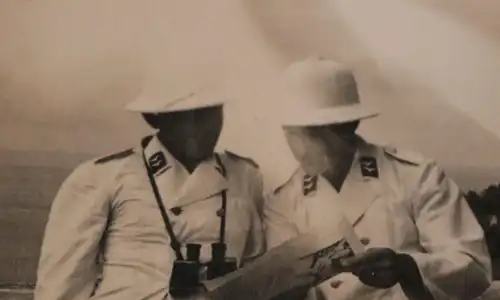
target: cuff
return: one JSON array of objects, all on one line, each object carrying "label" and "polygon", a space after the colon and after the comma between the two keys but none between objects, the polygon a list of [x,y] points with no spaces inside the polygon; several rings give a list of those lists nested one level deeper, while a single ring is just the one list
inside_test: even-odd
[{"label": "cuff", "polygon": [[421,280],[424,286],[427,289],[427,293],[431,293],[433,300],[449,299],[450,297],[443,292],[433,281],[429,279],[425,271],[425,267],[428,261],[428,254],[422,253],[406,253],[407,256],[412,258],[414,262],[418,271]]}]

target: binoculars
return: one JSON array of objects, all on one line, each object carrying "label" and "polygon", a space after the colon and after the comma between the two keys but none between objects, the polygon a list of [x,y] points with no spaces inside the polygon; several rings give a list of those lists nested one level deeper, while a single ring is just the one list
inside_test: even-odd
[{"label": "binoculars", "polygon": [[202,286],[202,280],[211,280],[223,276],[236,270],[237,268],[237,260],[234,258],[226,258],[226,243],[214,243],[211,245],[212,251],[212,260],[204,265],[200,261],[200,256],[201,244],[187,244],[187,256],[185,260],[176,260],[174,263],[169,286],[170,295],[175,298],[184,298],[189,297],[196,293]]}]

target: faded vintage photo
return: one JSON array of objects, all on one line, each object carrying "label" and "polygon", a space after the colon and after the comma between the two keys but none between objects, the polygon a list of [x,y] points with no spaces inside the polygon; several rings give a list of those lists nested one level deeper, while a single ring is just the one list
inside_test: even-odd
[{"label": "faded vintage photo", "polygon": [[497,1],[335,0],[72,0],[4,0],[0,2],[0,235],[0,300],[160,300],[173,299],[240,300],[500,300],[500,106],[500,5]]}]

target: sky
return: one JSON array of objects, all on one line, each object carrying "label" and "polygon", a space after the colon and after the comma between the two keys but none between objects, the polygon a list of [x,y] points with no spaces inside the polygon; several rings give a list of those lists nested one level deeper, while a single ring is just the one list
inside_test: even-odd
[{"label": "sky", "polygon": [[[148,130],[138,116],[123,110],[123,106],[137,96],[145,86],[155,85],[166,89],[190,76],[213,76],[233,80],[233,90],[242,101],[231,105],[226,111],[226,124],[220,145],[255,158],[271,176],[279,182],[293,164],[279,128],[253,115],[260,110],[278,113],[286,112],[286,107],[275,105],[275,99],[284,95],[282,90],[271,89],[277,66],[308,55],[317,54],[326,56],[351,66],[358,79],[363,102],[378,107],[382,113],[380,117],[362,124],[361,132],[371,140],[413,148],[438,160],[469,185],[481,185],[488,181],[500,180],[500,157],[500,118],[496,117],[500,109],[500,88],[496,81],[500,76],[500,24],[497,20],[500,4],[494,1],[451,1],[381,0],[377,1],[345,0],[252,0],[245,3],[228,0],[199,1],[193,0],[99,0],[48,0],[44,1],[4,0],[0,2],[0,58],[0,149],[101,154],[126,148]],[[259,90],[250,90],[260,82]]]}]

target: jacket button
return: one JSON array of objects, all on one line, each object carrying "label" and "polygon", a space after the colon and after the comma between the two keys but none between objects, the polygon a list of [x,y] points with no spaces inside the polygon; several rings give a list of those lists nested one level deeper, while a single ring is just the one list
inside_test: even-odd
[{"label": "jacket button", "polygon": [[218,217],[222,217],[224,213],[224,209],[220,209],[218,210],[217,210],[216,214]]},{"label": "jacket button", "polygon": [[370,243],[370,239],[366,237],[362,237],[360,240],[361,244],[365,246],[369,245]]},{"label": "jacket button", "polygon": [[180,207],[174,207],[169,210],[176,216],[179,216],[182,212],[182,208]]},{"label": "jacket button", "polygon": [[341,286],[343,282],[340,280],[334,280],[336,279],[332,280],[330,283],[330,286],[335,289],[337,289]]}]

